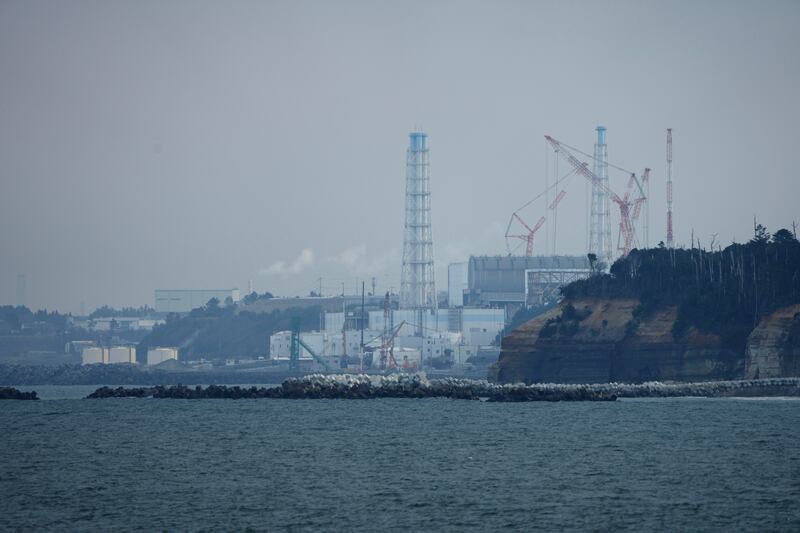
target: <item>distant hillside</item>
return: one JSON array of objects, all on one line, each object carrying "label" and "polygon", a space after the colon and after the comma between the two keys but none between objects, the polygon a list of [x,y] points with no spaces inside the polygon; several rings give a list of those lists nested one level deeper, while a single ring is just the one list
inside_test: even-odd
[{"label": "distant hillside", "polygon": [[299,317],[303,330],[318,329],[321,309],[317,306],[277,310],[267,313],[244,311],[239,312],[235,306],[221,307],[212,301],[202,308],[195,309],[188,315],[184,317],[169,316],[165,324],[157,326],[137,345],[137,357],[141,363],[145,360],[148,348],[158,346],[179,348],[180,358],[184,360],[209,359],[221,359],[233,357],[249,357],[267,356],[269,352],[269,338],[274,332],[291,329],[292,317]]}]

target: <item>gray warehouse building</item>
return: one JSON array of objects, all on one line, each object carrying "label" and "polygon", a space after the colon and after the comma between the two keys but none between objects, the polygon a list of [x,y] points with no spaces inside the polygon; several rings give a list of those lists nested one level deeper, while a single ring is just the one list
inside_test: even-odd
[{"label": "gray warehouse building", "polygon": [[536,305],[558,298],[558,288],[575,280],[588,277],[591,273],[590,265],[587,256],[471,256],[468,263],[468,287],[464,295],[465,305],[481,307],[505,307],[509,317],[522,305]]}]

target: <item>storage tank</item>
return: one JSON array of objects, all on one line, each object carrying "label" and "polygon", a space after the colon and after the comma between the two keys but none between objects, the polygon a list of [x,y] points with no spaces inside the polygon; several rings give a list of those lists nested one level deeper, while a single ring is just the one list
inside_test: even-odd
[{"label": "storage tank", "polygon": [[88,348],[84,348],[82,352],[82,365],[97,364],[107,364],[109,355],[107,348],[93,347]]},{"label": "storage tank", "polygon": [[178,360],[178,352],[177,348],[163,348],[159,347],[149,349],[147,355],[147,362],[148,366],[157,365],[171,359]]},{"label": "storage tank", "polygon": [[113,364],[120,363],[136,364],[136,351],[135,347],[112,347],[109,351],[109,363]]}]

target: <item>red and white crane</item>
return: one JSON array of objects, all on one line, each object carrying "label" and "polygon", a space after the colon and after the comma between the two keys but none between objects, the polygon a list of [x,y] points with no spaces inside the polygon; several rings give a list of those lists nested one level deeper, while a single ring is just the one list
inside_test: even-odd
[{"label": "red and white crane", "polygon": [[[526,250],[525,255],[529,257],[533,256],[533,250],[534,238],[537,232],[542,228],[546,221],[546,216],[541,216],[532,227],[522,218],[520,213],[527,207],[572,176],[576,172],[573,170],[568,173],[557,180],[542,192],[511,214],[505,235],[506,243],[510,256],[517,248],[511,245],[511,240],[520,240],[524,242],[526,246]],[[567,194],[567,190],[561,189],[547,207],[548,210],[555,212],[558,206]],[[512,230],[516,222],[518,226],[522,226],[522,230]],[[522,231],[523,228],[525,233],[513,233],[513,231]]]},{"label": "red and white crane", "polygon": [[635,242],[635,234],[634,221],[639,215],[637,205],[645,202],[646,198],[642,185],[633,173],[629,181],[629,188],[636,184],[638,188],[639,194],[635,199],[631,199],[630,189],[622,198],[608,186],[588,168],[588,164],[581,161],[562,143],[545,134],[545,139],[553,147],[554,151],[567,161],[572,168],[594,185],[604,191],[617,206],[620,212],[618,249],[622,251],[623,257],[629,253]]},{"label": "red and white crane", "polygon": [[[544,224],[546,219],[543,215],[532,228],[521,218],[517,211],[513,213],[513,214],[505,235],[506,239],[518,239],[524,241],[526,244],[526,251],[525,255],[529,257],[533,255],[533,251],[534,237],[537,231],[539,231]],[[527,233],[521,234],[510,234],[511,228],[511,224],[514,220],[518,221],[527,231]]]}]

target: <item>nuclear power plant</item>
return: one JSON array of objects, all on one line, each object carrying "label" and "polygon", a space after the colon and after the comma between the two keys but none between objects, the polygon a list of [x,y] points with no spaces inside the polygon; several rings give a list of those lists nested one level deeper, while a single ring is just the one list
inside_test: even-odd
[{"label": "nuclear power plant", "polygon": [[[347,368],[352,370],[433,369],[443,365],[465,368],[482,360],[496,360],[502,331],[519,309],[536,307],[545,308],[561,299],[560,287],[608,269],[616,258],[627,255],[634,247],[648,246],[650,167],[636,173],[609,159],[607,128],[600,125],[594,129],[594,146],[591,154],[545,134],[545,143],[553,160],[553,175],[544,175],[534,196],[511,214],[505,235],[507,255],[472,255],[460,263],[448,263],[446,299],[436,293],[433,228],[434,213],[432,196],[429,137],[424,131],[411,131],[406,152],[403,245],[399,294],[376,294],[374,277],[370,293],[345,295],[323,311],[319,331],[301,332],[298,327],[271,335],[270,356],[274,363],[285,361],[296,371],[308,365],[323,370]],[[586,196],[586,253],[575,255],[558,254],[557,233],[558,211],[564,199]],[[671,128],[667,140],[667,177],[668,205],[666,241],[672,247]],[[535,224],[527,224],[531,216],[539,215]]]}]

